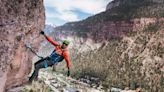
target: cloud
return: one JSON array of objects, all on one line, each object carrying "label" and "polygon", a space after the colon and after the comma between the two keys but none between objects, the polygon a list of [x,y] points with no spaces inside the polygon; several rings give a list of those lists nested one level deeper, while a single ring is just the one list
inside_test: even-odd
[{"label": "cloud", "polygon": [[80,19],[78,18],[77,14],[73,13],[75,12],[68,11],[64,11],[62,12],[57,12],[59,13],[51,12],[47,12],[46,15],[47,18],[58,18],[64,21],[68,21],[68,22],[72,21],[76,21]]},{"label": "cloud", "polygon": [[110,0],[45,0],[45,5],[47,6],[56,8],[58,11],[62,11],[69,10],[67,11],[71,10],[78,9],[86,13],[94,14],[104,11],[106,6],[109,1],[112,1]]},{"label": "cloud", "polygon": [[105,10],[106,6],[110,0],[44,0],[44,3],[45,7],[50,7],[54,9],[55,11],[56,12],[48,11],[46,9],[46,17],[49,18],[58,18],[67,22],[73,21],[77,21],[80,20],[79,16],[81,15],[74,11],[78,11],[92,15],[96,14]]}]

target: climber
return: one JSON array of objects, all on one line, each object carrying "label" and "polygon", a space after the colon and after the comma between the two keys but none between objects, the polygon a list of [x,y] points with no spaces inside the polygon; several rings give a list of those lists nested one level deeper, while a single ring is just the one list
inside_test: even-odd
[{"label": "climber", "polygon": [[45,34],[42,30],[40,33],[53,45],[55,46],[55,48],[53,52],[52,51],[51,55],[36,62],[34,65],[35,68],[30,78],[29,77],[29,82],[31,82],[35,79],[37,79],[39,71],[41,68],[45,68],[55,65],[60,62],[64,60],[62,59],[65,59],[67,66],[68,70],[67,71],[67,75],[69,78],[70,74],[70,61],[68,52],[67,48],[70,42],[68,40],[64,40],[62,44],[63,45],[60,45],[56,42],[54,41],[46,35]]}]

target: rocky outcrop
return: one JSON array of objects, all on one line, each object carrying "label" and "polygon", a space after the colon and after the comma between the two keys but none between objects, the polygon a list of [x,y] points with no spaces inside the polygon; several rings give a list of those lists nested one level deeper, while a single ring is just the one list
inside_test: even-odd
[{"label": "rocky outcrop", "polygon": [[106,10],[108,10],[116,7],[119,6],[120,2],[119,0],[115,0],[111,2],[107,5]]},{"label": "rocky outcrop", "polygon": [[12,87],[20,85],[24,82],[25,82],[25,79],[31,70],[32,64],[32,59],[33,55],[32,54],[29,50],[25,48],[25,44],[31,44],[32,48],[33,47],[36,51],[38,47],[41,40],[40,36],[39,35],[40,30],[44,28],[45,17],[44,13],[43,0],[1,0],[0,3],[0,30],[0,57],[0,82],[1,80],[0,87],[0,92],[2,92]]}]

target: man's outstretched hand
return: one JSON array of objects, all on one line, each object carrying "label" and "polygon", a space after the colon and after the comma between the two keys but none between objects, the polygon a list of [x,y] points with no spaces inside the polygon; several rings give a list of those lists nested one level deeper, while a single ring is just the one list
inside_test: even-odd
[{"label": "man's outstretched hand", "polygon": [[45,35],[44,31],[41,31],[40,34]]},{"label": "man's outstretched hand", "polygon": [[70,74],[70,69],[68,69],[67,71],[67,75],[69,78]]},{"label": "man's outstretched hand", "polygon": [[70,69],[68,67],[67,74],[66,80],[70,80]]}]

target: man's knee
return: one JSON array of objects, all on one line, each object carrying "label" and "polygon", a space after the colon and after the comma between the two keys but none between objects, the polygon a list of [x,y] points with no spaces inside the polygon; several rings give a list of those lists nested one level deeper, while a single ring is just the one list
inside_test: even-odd
[{"label": "man's knee", "polygon": [[42,59],[34,63],[35,68],[39,68],[39,67],[44,60],[45,59]]},{"label": "man's knee", "polygon": [[34,67],[35,65],[35,69],[39,69],[40,68],[40,64],[35,64]]}]

